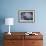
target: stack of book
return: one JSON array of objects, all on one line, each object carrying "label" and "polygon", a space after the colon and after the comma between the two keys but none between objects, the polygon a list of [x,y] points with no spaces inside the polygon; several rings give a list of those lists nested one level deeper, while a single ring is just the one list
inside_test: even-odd
[{"label": "stack of book", "polygon": [[39,35],[37,33],[27,32],[26,31],[25,35]]}]

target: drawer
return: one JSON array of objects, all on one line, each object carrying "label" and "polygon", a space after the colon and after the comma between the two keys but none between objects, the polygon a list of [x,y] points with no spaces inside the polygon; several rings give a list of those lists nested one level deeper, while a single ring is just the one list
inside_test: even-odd
[{"label": "drawer", "polygon": [[43,40],[43,36],[40,35],[36,36],[38,35],[31,36],[29,35],[25,35],[25,40],[28,39],[26,40],[32,39],[36,39],[34,40],[40,39],[38,40]]},{"label": "drawer", "polygon": [[16,43],[16,41],[14,40],[6,40],[5,39],[4,44],[13,45],[17,44]]},{"label": "drawer", "polygon": [[43,46],[43,41],[41,40],[25,40],[24,42],[24,46]]},{"label": "drawer", "polygon": [[5,40],[4,42],[4,46],[23,46],[23,40]]},{"label": "drawer", "polygon": [[4,42],[4,46],[15,46],[16,45],[16,41],[12,40],[5,40]]},{"label": "drawer", "polygon": [[32,42],[32,46],[43,46],[43,40],[35,40],[33,41]]},{"label": "drawer", "polygon": [[16,39],[14,40],[20,40],[24,39],[24,36],[22,35],[17,35],[13,36],[11,35],[12,36],[8,35],[3,37],[5,38],[3,39],[8,39],[12,40]]}]

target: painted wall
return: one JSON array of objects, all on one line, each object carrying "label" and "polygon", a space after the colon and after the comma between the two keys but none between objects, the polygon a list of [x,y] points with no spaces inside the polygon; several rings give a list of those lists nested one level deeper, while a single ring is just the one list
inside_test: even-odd
[{"label": "painted wall", "polygon": [[[2,21],[4,21],[5,18],[7,18],[7,17],[13,17],[15,20],[14,26],[11,26],[11,30],[13,32],[15,31],[15,32],[27,32],[28,30],[30,32],[32,31],[34,32],[34,31],[39,31],[44,33],[46,32],[46,0],[0,0],[0,20],[2,20],[0,24],[0,32],[6,32],[7,31],[8,32],[8,26],[3,23],[2,23]],[[24,10],[35,10],[35,23],[20,23],[18,22],[18,10],[23,10],[24,9]],[[3,20],[2,19],[3,19]],[[46,36],[46,35],[45,36]],[[46,43],[45,44],[46,44]]]}]

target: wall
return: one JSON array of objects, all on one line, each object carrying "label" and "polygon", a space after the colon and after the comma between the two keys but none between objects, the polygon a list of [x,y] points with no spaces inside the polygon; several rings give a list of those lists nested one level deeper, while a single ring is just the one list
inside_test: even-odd
[{"label": "wall", "polygon": [[[32,32],[36,31],[40,32],[39,31],[43,33],[43,34],[46,33],[46,0],[0,0],[0,5],[1,3],[0,7],[1,5],[0,10],[0,18],[2,19],[8,17],[13,17],[15,19],[15,23],[14,26],[11,27],[11,31],[14,32],[14,31],[17,32],[21,32],[30,31],[28,32],[34,31]],[[35,23],[19,23],[18,20],[18,10],[24,10],[22,9],[27,10],[34,10],[35,8]],[[6,32],[7,31],[8,33],[8,26],[7,26],[4,24],[1,25],[0,23],[1,27],[0,25],[0,32]]]}]

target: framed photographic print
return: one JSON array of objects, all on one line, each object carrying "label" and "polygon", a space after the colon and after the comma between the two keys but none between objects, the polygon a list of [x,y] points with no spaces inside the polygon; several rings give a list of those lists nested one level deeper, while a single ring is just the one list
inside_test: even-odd
[{"label": "framed photographic print", "polygon": [[19,10],[18,13],[18,21],[20,22],[27,23],[31,23],[35,22],[35,10]]}]

